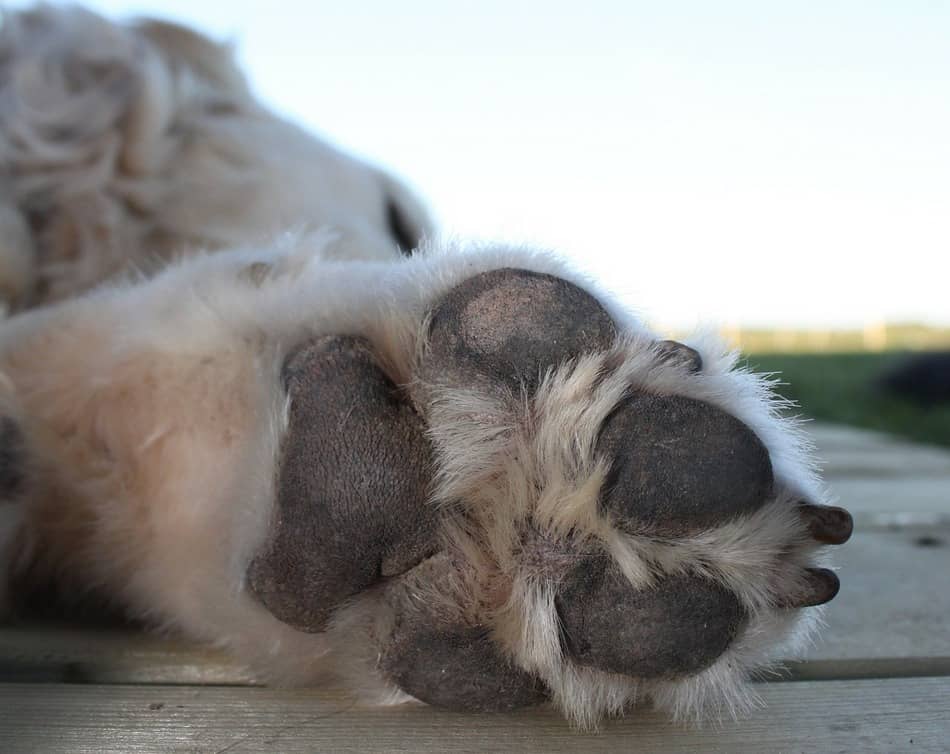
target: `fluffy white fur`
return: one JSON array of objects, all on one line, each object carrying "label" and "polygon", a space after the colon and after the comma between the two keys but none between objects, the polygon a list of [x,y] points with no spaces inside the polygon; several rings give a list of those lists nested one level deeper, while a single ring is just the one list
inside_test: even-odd
[{"label": "fluffy white fur", "polygon": [[[25,573],[107,596],[153,624],[226,646],[272,681],[309,683],[334,673],[364,699],[382,704],[408,699],[376,669],[376,646],[393,617],[382,589],[369,590],[340,609],[325,633],[305,634],[278,622],[245,588],[246,567],[266,536],[272,512],[277,459],[289,409],[279,379],[280,364],[295,346],[319,334],[363,335],[386,370],[425,414],[440,462],[432,504],[445,508],[444,550],[461,564],[449,590],[431,592],[446,610],[486,624],[514,663],[542,677],[564,714],[585,727],[645,696],[682,718],[718,710],[736,714],[753,702],[746,675],[806,642],[819,612],[777,608],[816,555],[791,504],[802,498],[819,504],[826,499],[800,428],[782,416],[767,380],[737,367],[736,356],[713,337],[695,340],[706,366],[699,376],[662,361],[652,334],[589,281],[549,254],[511,247],[466,248],[431,243],[412,258],[401,258],[386,230],[386,202],[394,199],[421,234],[430,226],[418,204],[385,175],[338,153],[255,105],[227,51],[186,30],[152,22],[120,28],[80,10],[43,10],[5,18],[0,36],[0,158],[7,169],[0,209],[0,283],[9,308],[69,299],[13,317],[0,327],[0,406],[21,425],[30,470],[26,495],[0,505],[0,582]],[[776,498],[756,513],[682,540],[621,534],[596,506],[607,463],[594,450],[602,419],[633,389],[688,396],[714,404],[751,426],[770,452],[776,478]],[[453,286],[479,272],[513,266],[558,275],[596,294],[625,334],[613,348],[552,369],[533,400],[422,381],[427,311]],[[610,554],[633,585],[649,585],[659,574],[689,571],[719,581],[737,593],[752,619],[728,651],[705,671],[681,681],[639,681],[577,666],[562,652],[553,600],[559,574],[591,547]],[[68,297],[131,267],[152,267],[159,268],[147,281],[118,280],[76,298]],[[275,227],[328,224],[339,230],[272,234]],[[568,543],[554,557],[548,540]]]},{"label": "fluffy white fur", "polygon": [[231,50],[184,28],[151,19],[126,26],[116,25],[80,8],[39,7],[34,11],[4,14],[0,32],[0,224],[0,292],[8,308],[21,308],[68,297],[126,271],[150,272],[191,249],[215,249],[267,238],[287,227],[313,228],[329,225],[346,229],[346,239],[334,252],[345,258],[384,259],[397,254],[388,226],[387,205],[392,202],[408,232],[421,237],[432,229],[424,208],[394,178],[339,151],[258,104],[232,59]]}]

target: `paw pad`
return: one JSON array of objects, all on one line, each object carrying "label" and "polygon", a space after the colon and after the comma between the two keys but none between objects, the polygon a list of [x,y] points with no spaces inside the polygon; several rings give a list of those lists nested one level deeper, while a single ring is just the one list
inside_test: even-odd
[{"label": "paw pad", "polygon": [[22,493],[26,484],[25,455],[23,444],[23,434],[18,424],[11,417],[0,417],[0,501],[14,497]]},{"label": "paw pad", "polygon": [[306,345],[287,361],[283,375],[290,400],[290,422],[282,449],[271,539],[252,562],[248,574],[249,587],[277,618],[304,631],[319,631],[339,603],[385,577],[406,571],[432,551],[437,524],[435,510],[426,504],[433,471],[432,451],[424,434],[424,425],[377,364],[365,342],[351,337],[326,337]]},{"label": "paw pad", "polygon": [[489,625],[470,622],[463,617],[466,611],[456,612],[457,601],[438,593],[438,588],[454,578],[454,567],[448,558],[437,556],[420,565],[403,582],[390,588],[390,598],[394,604],[394,624],[390,634],[380,642],[380,669],[404,691],[429,704],[459,711],[506,711],[539,703],[548,695],[540,681],[516,665],[505,656],[491,637]]},{"label": "paw pad", "polygon": [[455,383],[466,385],[476,376],[495,385],[504,385],[516,392],[522,385],[531,393],[547,369],[584,353],[608,348],[616,336],[616,326],[599,302],[585,291],[562,279],[544,274],[515,269],[499,269],[477,275],[458,285],[444,297],[430,315],[429,352],[424,368],[424,376],[443,381],[447,376]]},{"label": "paw pad", "polygon": [[565,578],[559,588],[556,604],[563,631],[563,644],[568,655],[576,662],[609,672],[644,678],[668,678],[692,674],[708,666],[723,653],[741,629],[745,619],[745,612],[738,598],[720,585],[697,577],[681,575],[663,577],[650,589],[635,589],[606,558],[591,558],[575,567]]},{"label": "paw pad", "polygon": [[672,537],[719,525],[731,518],[756,511],[772,495],[773,477],[768,451],[751,429],[734,417],[706,403],[681,396],[664,396],[637,393],[620,405],[607,419],[602,428],[597,448],[612,463],[600,504],[627,530]]}]

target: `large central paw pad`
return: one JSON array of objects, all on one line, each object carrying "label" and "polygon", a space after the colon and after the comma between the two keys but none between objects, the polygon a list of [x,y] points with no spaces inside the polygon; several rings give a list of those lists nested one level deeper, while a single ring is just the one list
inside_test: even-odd
[{"label": "large central paw pad", "polygon": [[[291,415],[283,448],[271,535],[249,567],[249,587],[276,617],[305,631],[321,631],[355,596],[372,593],[378,614],[367,631],[377,674],[423,701],[453,709],[496,710],[531,704],[551,694],[577,720],[593,718],[642,683],[669,683],[696,677],[724,658],[727,666],[709,683],[749,665],[743,637],[762,635],[796,609],[833,599],[839,584],[833,572],[814,567],[813,554],[820,544],[841,544],[851,533],[851,517],[842,509],[802,503],[758,433],[732,411],[728,396],[713,403],[697,385],[716,378],[720,397],[729,375],[685,345],[624,335],[604,307],[591,294],[558,277],[516,269],[497,269],[466,279],[435,300],[419,324],[419,353],[408,386],[393,385],[365,340],[349,337],[322,338],[305,345],[284,367]],[[487,404],[507,417],[491,431],[481,431]],[[452,487],[454,499],[438,486],[471,473],[473,482]],[[552,500],[578,518],[551,515]],[[465,410],[444,412],[444,403],[466,400]],[[591,454],[583,463],[556,455],[564,453]],[[476,453],[450,446],[463,438]],[[555,430],[538,428],[555,416]],[[765,408],[763,421],[780,422]],[[490,437],[491,452],[477,450]],[[585,376],[570,384],[575,368]]]},{"label": "large central paw pad", "polygon": [[339,604],[388,576],[404,572],[433,551],[437,512],[426,504],[434,466],[423,423],[381,369],[364,341],[350,337],[319,338],[303,347],[285,364],[284,378],[290,401],[290,421],[282,450],[272,535],[251,565],[248,576],[250,587],[278,619],[306,631],[320,631]]}]

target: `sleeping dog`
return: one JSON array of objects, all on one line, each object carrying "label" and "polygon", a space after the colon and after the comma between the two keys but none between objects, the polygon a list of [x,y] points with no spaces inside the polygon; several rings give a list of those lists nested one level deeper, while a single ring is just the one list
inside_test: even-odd
[{"label": "sleeping dog", "polygon": [[685,344],[662,339],[559,257],[519,247],[440,244],[424,207],[396,179],[319,141],[256,103],[227,49],[187,29],[154,20],[119,26],[82,10],[45,7],[6,16],[0,31],[0,222],[0,292],[10,317],[0,325],[0,573],[11,609],[23,593],[53,583],[63,599],[105,598],[132,618],[225,646],[268,681],[309,684],[333,675],[363,701],[380,704],[416,700],[459,710],[506,710],[549,700],[581,727],[646,697],[678,718],[749,706],[748,673],[803,647],[839,584],[823,549],[850,536],[851,517],[829,503],[804,437],[764,378],[739,367],[736,355],[712,337]]}]

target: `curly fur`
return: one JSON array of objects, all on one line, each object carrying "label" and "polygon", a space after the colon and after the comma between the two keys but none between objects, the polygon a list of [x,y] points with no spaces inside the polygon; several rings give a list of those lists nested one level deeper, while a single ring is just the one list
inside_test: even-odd
[{"label": "curly fur", "polygon": [[347,258],[386,259],[398,254],[388,215],[390,203],[405,228],[418,239],[432,231],[425,209],[394,178],[343,153],[271,113],[255,101],[228,48],[182,27],[152,19],[121,27],[81,8],[40,5],[35,10],[5,14],[0,29],[0,226],[0,292],[10,310],[60,300],[125,272],[151,273],[179,255],[265,239],[286,227],[345,227],[347,241],[335,251]]}]

